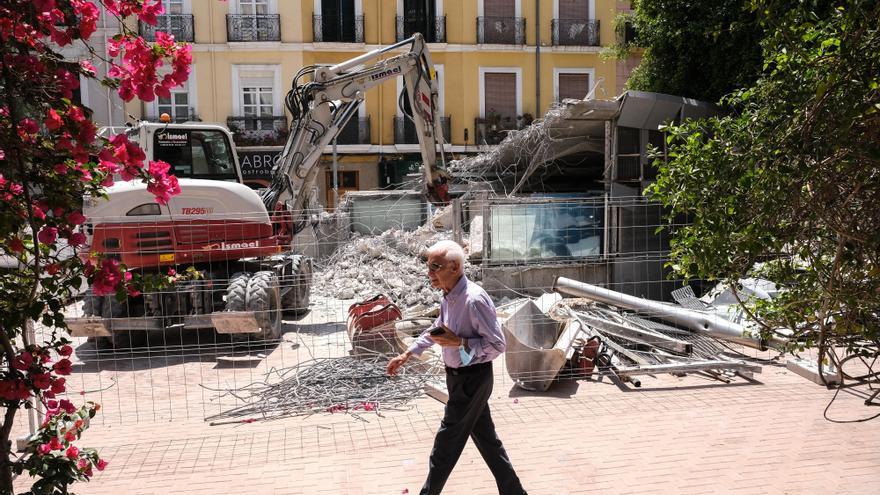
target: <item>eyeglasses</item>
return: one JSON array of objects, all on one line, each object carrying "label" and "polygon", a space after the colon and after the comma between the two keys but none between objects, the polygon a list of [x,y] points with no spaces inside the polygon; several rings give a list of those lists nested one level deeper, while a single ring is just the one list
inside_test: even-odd
[{"label": "eyeglasses", "polygon": [[444,268],[445,265],[443,264],[428,262],[427,265],[429,272],[435,272],[443,268]]}]

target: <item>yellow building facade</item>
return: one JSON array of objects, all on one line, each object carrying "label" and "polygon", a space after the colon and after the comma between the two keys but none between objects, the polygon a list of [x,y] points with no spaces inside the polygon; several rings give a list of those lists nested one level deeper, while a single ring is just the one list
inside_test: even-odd
[{"label": "yellow building facade", "polygon": [[[192,76],[184,88],[175,89],[170,99],[127,104],[127,113],[151,120],[166,112],[178,121],[193,120],[222,123],[233,129],[247,178],[264,178],[285,137],[289,116],[282,102],[297,71],[305,65],[337,63],[404,38],[417,31],[425,35],[440,81],[440,103],[449,157],[473,153],[499,142],[506,130],[523,126],[562,98],[583,98],[589,91],[597,98],[611,98],[623,91],[619,63],[599,55],[615,38],[613,19],[628,4],[610,0],[189,0],[164,0],[166,11],[156,27],[140,25],[141,33],[148,37],[156,30],[170,31],[179,40],[193,43]],[[377,189],[405,181],[406,171],[417,171],[418,147],[398,105],[402,82],[391,82],[368,91],[357,119],[353,119],[336,141],[340,191]],[[330,172],[319,174],[320,198],[325,205],[331,204]],[[323,160],[330,162],[330,149]]]}]

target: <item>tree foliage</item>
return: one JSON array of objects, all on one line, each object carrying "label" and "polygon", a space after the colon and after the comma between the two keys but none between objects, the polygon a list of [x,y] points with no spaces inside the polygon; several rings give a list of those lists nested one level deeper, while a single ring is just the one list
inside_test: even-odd
[{"label": "tree foliage", "polygon": [[783,327],[793,333],[792,347],[819,345],[820,351],[843,347],[850,357],[875,356],[880,338],[880,26],[880,4],[858,0],[831,6],[828,2],[792,2],[756,0],[750,5],[765,30],[763,71],[755,84],[740,90],[725,101],[735,111],[730,115],[668,127],[668,162],[659,164],[659,177],[648,193],[670,208],[672,215],[687,215],[693,223],[677,230],[672,243],[673,266],[681,276],[733,282],[742,277],[756,274],[784,285],[780,298],[753,304],[751,309],[766,333]]},{"label": "tree foliage", "polygon": [[633,0],[633,22],[637,32],[636,44],[645,49],[640,65],[634,70],[627,84],[629,89],[678,95],[714,102],[733,91],[752,83],[760,71],[762,30],[753,11],[746,8],[749,0],[708,0],[694,1],[672,0]]}]

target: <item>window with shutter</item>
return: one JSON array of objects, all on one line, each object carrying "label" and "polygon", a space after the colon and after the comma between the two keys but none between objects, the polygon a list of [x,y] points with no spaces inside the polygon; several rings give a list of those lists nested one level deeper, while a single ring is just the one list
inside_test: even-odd
[{"label": "window with shutter", "polygon": [[516,74],[512,73],[498,73],[488,72],[484,74],[484,90],[485,114],[487,117],[493,114],[499,115],[502,118],[508,118],[515,119],[517,111],[517,101]]},{"label": "window with shutter", "polygon": [[589,91],[590,87],[590,75],[586,73],[560,73],[558,76],[558,95],[559,101],[566,99],[583,99]]},{"label": "window with shutter", "polygon": [[515,0],[484,0],[483,16],[490,17],[508,17],[512,18],[516,16]]},{"label": "window with shutter", "polygon": [[589,15],[589,7],[588,0],[558,0],[558,14],[560,19],[588,19]]}]

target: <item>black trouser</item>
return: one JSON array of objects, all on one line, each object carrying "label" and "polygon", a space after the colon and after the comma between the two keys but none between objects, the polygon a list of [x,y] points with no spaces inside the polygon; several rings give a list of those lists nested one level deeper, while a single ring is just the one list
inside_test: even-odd
[{"label": "black trouser", "polygon": [[492,392],[494,381],[491,362],[457,369],[447,368],[446,380],[449,397],[442,422],[436,435],[434,445],[430,456],[428,476],[420,494],[440,494],[452,470],[459,458],[469,435],[495,477],[500,495],[520,495],[525,493],[502,444],[496,433],[487,402]]}]

